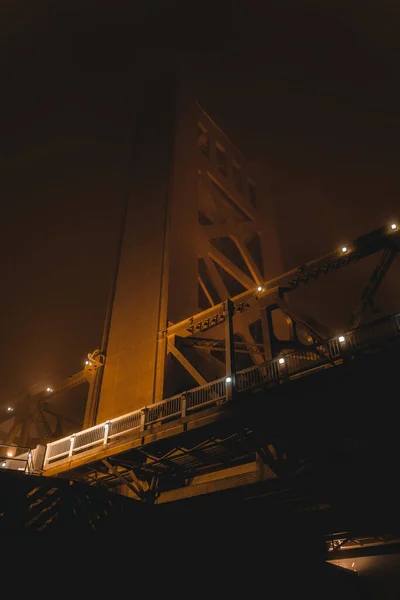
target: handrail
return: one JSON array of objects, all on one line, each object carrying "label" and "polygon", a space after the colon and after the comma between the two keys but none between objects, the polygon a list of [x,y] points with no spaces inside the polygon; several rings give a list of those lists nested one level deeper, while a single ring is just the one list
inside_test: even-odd
[{"label": "handrail", "polygon": [[30,447],[21,446],[13,444],[0,444],[0,468],[3,469],[15,471],[22,471],[25,473],[29,473],[33,471],[33,466],[32,451]]},{"label": "handrail", "polygon": [[[81,431],[70,436],[48,443],[44,460],[44,470],[59,460],[79,454],[93,448],[107,444],[118,437],[129,435],[132,431],[143,431],[150,425],[184,417],[189,413],[226,401],[226,387],[233,384],[224,377],[144,407]],[[264,386],[270,387],[298,376],[313,372],[315,368],[325,365],[334,364],[348,356],[372,347],[377,343],[395,338],[400,336],[400,312],[367,324],[331,339],[311,345],[298,352],[293,352],[239,371],[235,375],[235,390],[239,393]]]}]

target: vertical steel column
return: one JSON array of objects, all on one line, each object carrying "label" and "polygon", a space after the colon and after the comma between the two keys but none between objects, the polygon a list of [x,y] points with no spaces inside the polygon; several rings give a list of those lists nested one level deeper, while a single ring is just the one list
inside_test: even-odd
[{"label": "vertical steel column", "polygon": [[69,456],[72,456],[74,447],[75,439],[75,434],[72,434],[70,438],[70,443]]},{"label": "vertical steel column", "polygon": [[225,347],[226,369],[226,380],[225,384],[226,392],[226,401],[232,400],[235,391],[236,375],[235,361],[234,346],[233,325],[234,304],[228,299],[224,303],[225,325]]}]

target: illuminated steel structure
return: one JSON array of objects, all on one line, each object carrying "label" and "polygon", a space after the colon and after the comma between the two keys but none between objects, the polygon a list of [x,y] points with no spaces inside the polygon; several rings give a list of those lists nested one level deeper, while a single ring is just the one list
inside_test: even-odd
[{"label": "illuminated steel structure", "polygon": [[[262,422],[244,427],[242,417],[251,408],[240,400],[270,393],[271,389],[305,376],[349,364],[349,360],[367,350],[399,341],[400,327],[398,314],[362,327],[362,319],[373,304],[374,297],[399,248],[399,229],[396,223],[388,224],[283,275],[274,217],[264,173],[256,172],[198,104],[186,96],[180,96],[159,114],[156,99],[151,93],[139,123],[131,194],[128,201],[117,273],[101,348],[91,357],[85,370],[70,379],[78,384],[90,380],[89,393],[82,430],[62,438],[42,427],[41,443],[47,447],[42,471],[47,477],[62,474],[126,493],[145,502],[160,503],[257,482],[278,480],[276,460],[284,456],[264,431]],[[342,335],[338,336],[288,302],[288,295],[299,287],[379,252],[379,261]],[[31,400],[40,429],[42,397]],[[17,418],[7,443],[13,443],[24,419]],[[66,388],[64,382],[48,391],[46,398]]]},{"label": "illuminated steel structure", "polygon": [[[228,489],[265,482],[280,486],[282,482],[279,471],[284,461],[279,449],[274,447],[275,435],[265,429],[265,417],[258,414],[254,401],[261,396],[264,411],[271,411],[272,391],[304,378],[312,380],[319,374],[343,369],[346,374],[354,363],[354,377],[357,377],[357,357],[371,356],[377,365],[377,351],[391,348],[391,360],[395,359],[400,337],[400,313],[359,325],[379,286],[375,285],[377,273],[382,273],[381,265],[386,264],[388,252],[397,253],[400,241],[399,230],[390,226],[381,228],[357,239],[348,247],[338,249],[198,314],[168,327],[165,336],[181,335],[183,348],[214,350],[223,355],[225,372],[223,376],[199,386],[187,389],[156,403],[148,402],[139,408],[48,444],[42,472],[50,476],[65,473],[96,485],[104,485],[146,502],[162,503]],[[324,337],[315,321],[292,308],[280,296],[378,252],[383,252],[377,266],[362,295],[362,305],[352,315],[350,323],[357,319],[358,326],[334,337]],[[292,322],[294,331],[306,330],[306,342],[297,335],[283,341],[276,338],[272,327],[265,327],[267,334],[262,343],[234,342],[235,319],[256,309],[260,311],[282,310]],[[241,358],[253,355],[260,359],[249,366],[238,365]],[[213,338],[211,332],[219,332]]]},{"label": "illuminated steel structure", "polygon": [[[67,392],[73,388],[86,384],[88,388],[87,403],[90,404],[96,380],[95,376],[98,368],[103,366],[104,356],[96,349],[93,353],[89,353],[83,369],[79,372],[72,375],[35,394],[23,393],[10,400],[4,412],[0,417],[0,424],[9,421],[12,416],[13,422],[3,441],[4,445],[17,443],[22,446],[31,445],[33,440],[45,444],[59,437],[63,427],[63,418],[54,411],[51,404],[53,399],[63,393]],[[55,422],[53,428],[51,420]]]},{"label": "illuminated steel structure", "polygon": [[[224,363],[203,347],[196,352],[184,350],[177,335],[170,335],[168,327],[229,298],[250,290],[282,271],[277,234],[265,180],[253,172],[251,165],[195,101],[183,94],[178,96],[175,105],[164,106],[161,113],[150,100],[140,117],[132,179],[133,183],[125,223],[124,235],[107,345],[107,357],[97,404],[89,409],[85,426],[92,425],[143,406],[151,396],[155,402],[189,387],[203,384],[224,375]],[[236,334],[246,344],[256,344],[249,325],[257,318],[249,313],[237,318]]]}]

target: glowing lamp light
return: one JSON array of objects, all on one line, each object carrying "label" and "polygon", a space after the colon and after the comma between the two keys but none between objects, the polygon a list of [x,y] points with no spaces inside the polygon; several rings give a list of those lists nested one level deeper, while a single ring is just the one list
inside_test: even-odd
[{"label": "glowing lamp light", "polygon": [[54,390],[50,387],[47,387],[46,390],[47,392],[51,392]]},{"label": "glowing lamp light", "polygon": [[390,227],[392,230],[396,230],[397,228],[398,227],[396,223],[392,223]]},{"label": "glowing lamp light", "polygon": [[232,378],[229,376],[227,377],[226,378],[226,383],[230,383],[232,382]]},{"label": "glowing lamp light", "polygon": [[341,250],[343,254],[347,253],[348,249],[346,246],[343,246],[341,249]]},{"label": "glowing lamp light", "polygon": [[8,451],[7,454],[8,457],[12,457],[12,455],[13,457],[12,452]]},{"label": "glowing lamp light", "polygon": [[279,362],[279,364],[283,365],[285,363],[285,359],[281,357],[278,362]]},{"label": "glowing lamp light", "polygon": [[8,412],[12,412],[13,410],[13,408],[12,407],[8,407],[7,410]]},{"label": "glowing lamp light", "polygon": [[340,343],[344,343],[345,342],[345,338],[342,334],[338,339]]},{"label": "glowing lamp light", "polygon": [[85,362],[86,365],[89,365],[89,361],[87,359]]},{"label": "glowing lamp light", "polygon": [[2,462],[2,466],[1,464],[2,467],[6,467],[6,462]]},{"label": "glowing lamp light", "polygon": [[258,292],[262,292],[264,288],[262,286],[258,286],[257,289]]}]

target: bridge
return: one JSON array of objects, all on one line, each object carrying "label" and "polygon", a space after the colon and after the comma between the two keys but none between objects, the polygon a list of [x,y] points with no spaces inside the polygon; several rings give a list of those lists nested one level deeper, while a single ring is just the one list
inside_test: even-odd
[{"label": "bridge", "polygon": [[[141,565],[145,551],[151,552],[156,534],[168,541],[172,557],[162,561],[167,570],[177,557],[189,569],[190,560],[204,560],[204,550],[214,562],[249,568],[264,562],[259,555],[249,555],[246,542],[258,536],[263,539],[269,567],[281,574],[283,563],[306,589],[316,577],[339,592],[341,585],[358,593],[357,580],[344,577],[378,555],[399,554],[397,469],[400,456],[397,440],[397,401],[400,328],[400,312],[368,320],[368,310],[399,248],[400,230],[392,223],[322,257],[159,332],[175,343],[178,334],[187,348],[206,348],[224,354],[225,376],[181,392],[143,407],[55,439],[45,417],[51,398],[77,386],[88,384],[88,401],[92,399],[106,359],[99,350],[89,354],[83,370],[15,407],[15,422],[6,444],[0,446],[2,492],[0,502],[0,530],[10,549],[26,533],[30,554],[41,551],[47,565],[59,568],[60,556],[89,552],[92,560],[119,561],[126,538],[141,539]],[[321,335],[322,327],[282,298],[286,294],[377,252],[379,260],[349,320],[349,327],[329,338]],[[259,306],[283,310],[293,324],[304,327],[308,334],[304,343],[295,335],[276,351],[279,340],[273,337],[272,326],[260,344],[235,339],[234,317]],[[12,437],[23,430],[27,415],[39,425],[45,443],[26,449],[13,442]],[[238,357],[258,356],[253,365],[237,369]],[[323,571],[323,566],[344,566],[343,573]],[[210,331],[223,329],[224,336],[210,337]],[[188,558],[181,556],[183,542],[190,550]],[[106,542],[96,548],[92,540]],[[280,590],[286,589],[278,575]]]},{"label": "bridge", "polygon": [[[52,478],[67,478],[93,486],[121,492],[141,502],[160,504],[203,498],[213,492],[243,494],[247,497],[272,497],[277,506],[289,503],[291,507],[318,504],[302,487],[303,462],[318,454],[319,444],[302,454],[289,448],[297,434],[279,433],[282,410],[297,399],[305,411],[302,417],[295,408],[293,413],[302,425],[318,414],[310,399],[316,393],[325,397],[323,404],[327,405],[338,382],[347,387],[333,401],[345,411],[350,424],[360,405],[353,394],[355,386],[365,398],[377,382],[382,386],[382,369],[388,381],[388,364],[393,365],[398,358],[400,334],[400,313],[361,323],[399,247],[400,232],[394,223],[360,237],[347,247],[339,248],[311,262],[169,327],[159,334],[175,342],[179,335],[186,347],[205,348],[225,354],[225,373],[223,377],[186,390],[157,402],[151,402],[138,409],[49,442],[19,456],[27,459],[26,472]],[[285,294],[375,253],[381,253],[378,263],[349,321],[352,327],[332,337],[323,339],[316,321],[300,313],[282,298]],[[265,360],[271,350],[272,334],[261,344],[250,344],[234,338],[234,316],[256,307],[281,308],[295,324],[304,326],[309,336],[305,344],[294,338],[273,358]],[[90,379],[89,393],[104,364],[104,358],[96,352],[88,357],[84,370],[43,393],[41,397],[48,398],[71,386],[79,385]],[[331,424],[324,415],[315,425],[317,436],[309,431],[309,438],[320,438],[320,430],[342,442],[342,433],[333,431],[338,425],[337,417],[331,414]],[[237,356],[250,354],[259,358],[252,366],[237,369]],[[2,468],[15,468],[15,458],[3,456]],[[210,337],[210,330],[223,328],[224,338]],[[287,432],[293,427],[287,413],[284,418]],[[39,406],[38,398],[34,398],[34,406]]]},{"label": "bridge", "polygon": [[[151,447],[171,437],[175,440],[180,435],[226,418],[226,412],[231,413],[230,401],[235,406],[243,404],[241,397],[249,401],[248,394],[263,394],[264,402],[268,403],[268,391],[277,386],[286,385],[298,378],[314,375],[322,370],[344,366],[357,357],[395,345],[400,340],[400,312],[347,332],[337,337],[315,344],[310,344],[307,350],[291,353],[230,374],[222,378],[145,407],[47,444],[43,465],[43,474],[56,475],[65,472],[81,473],[83,478],[89,482],[113,487],[121,482],[129,487],[137,498],[145,499],[157,486],[156,480],[169,470],[185,469],[187,477],[222,464],[240,464],[246,454],[231,438],[216,440],[205,439],[192,448],[184,448],[176,441],[173,448],[159,457],[152,455]],[[138,480],[138,471],[144,481],[151,479],[147,494]],[[137,455],[142,455],[142,461],[137,461]],[[227,303],[227,313],[231,304]]]},{"label": "bridge", "polygon": [[[285,273],[281,266],[275,229],[267,195],[244,158],[197,103],[181,113],[174,135],[174,153],[170,153],[170,113],[166,110],[157,132],[153,130],[156,93],[149,93],[149,111],[145,113],[134,174],[133,196],[141,197],[140,204],[128,199],[122,221],[116,268],[101,344],[88,355],[82,370],[33,394],[24,393],[5,405],[0,421],[9,425],[2,438],[0,474],[7,490],[0,503],[0,525],[25,531],[68,530],[113,528],[115,523],[137,536],[142,515],[145,522],[175,522],[174,513],[213,515],[228,525],[226,509],[246,510],[245,523],[258,507],[290,535],[291,517],[303,519],[307,536],[314,527],[326,537],[327,554],[333,560],[364,547],[396,549],[400,532],[393,531],[398,501],[395,474],[399,457],[395,419],[400,330],[400,305],[376,318],[375,298],[400,248],[400,224],[392,221]],[[296,305],[296,290],[308,289],[338,272],[354,273],[360,261],[370,262],[376,256],[376,264],[341,330],[336,331]],[[58,414],[57,402],[85,386],[87,391],[82,419],[77,423]],[[338,287],[336,301],[347,294]]]}]

